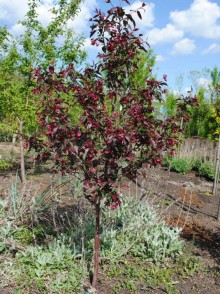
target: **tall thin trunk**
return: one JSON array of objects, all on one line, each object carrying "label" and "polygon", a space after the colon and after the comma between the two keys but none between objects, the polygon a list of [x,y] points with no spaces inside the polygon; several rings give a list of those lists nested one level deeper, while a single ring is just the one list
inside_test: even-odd
[{"label": "tall thin trunk", "polygon": [[213,191],[213,196],[216,196],[218,182],[219,180],[218,176],[219,178],[219,169],[220,153],[220,134],[219,136],[218,147],[217,149],[216,164],[215,178],[214,179],[213,189],[212,193]]},{"label": "tall thin trunk", "polygon": [[217,216],[217,220],[220,221],[220,197],[219,199],[218,212]]},{"label": "tall thin trunk", "polygon": [[92,287],[95,288],[96,288],[97,280],[98,276],[99,262],[99,258],[100,240],[100,235],[99,237],[100,231],[100,199],[99,197],[96,204],[95,204],[96,222],[95,238],[94,249],[94,269],[92,283]]},{"label": "tall thin trunk", "polygon": [[[214,181],[213,188],[213,196],[216,196],[217,194],[218,185],[219,181],[219,174],[220,170],[219,172],[220,158],[220,134],[219,136],[218,145],[216,161],[216,168]],[[219,199],[218,209],[217,216],[217,220],[220,221],[220,197]]]},{"label": "tall thin trunk", "polygon": [[23,184],[26,180],[25,168],[24,151],[23,139],[22,135],[23,129],[23,121],[21,121],[19,120],[20,127],[19,136],[18,134],[19,139],[20,151],[20,173],[21,181]]}]

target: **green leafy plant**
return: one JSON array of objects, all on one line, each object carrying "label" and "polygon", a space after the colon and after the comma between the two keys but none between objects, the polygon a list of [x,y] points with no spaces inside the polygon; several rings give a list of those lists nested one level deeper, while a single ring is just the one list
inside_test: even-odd
[{"label": "green leafy plant", "polygon": [[215,177],[215,165],[209,162],[205,162],[207,163],[202,163],[199,168],[198,171],[199,171],[199,175],[211,180],[213,180]]},{"label": "green leafy plant", "polygon": [[169,294],[173,294],[177,293],[175,286],[178,282],[179,281],[174,280],[175,270],[171,267],[166,268],[162,267],[153,267],[148,270],[147,281],[147,286],[151,288],[155,289],[162,286],[164,288],[165,292]]},{"label": "green leafy plant", "polygon": [[169,228],[164,222],[160,221],[155,211],[148,203],[124,197],[120,207],[116,210],[109,210],[103,207],[101,241],[101,255],[104,259],[108,258],[112,260],[130,254],[137,257],[142,257],[157,262],[168,257],[174,256],[181,253],[182,250],[183,242],[179,237],[181,230]]},{"label": "green leafy plant", "polygon": [[120,291],[125,290],[132,292],[139,290],[146,291],[143,293],[153,293],[154,290],[160,289],[169,294],[179,293],[175,286],[179,283],[179,279],[186,279],[195,274],[201,268],[200,259],[197,257],[193,256],[192,252],[187,251],[189,250],[184,249],[184,253],[173,261],[169,260],[164,267],[164,263],[149,263],[143,258],[129,258],[124,257],[119,260],[112,260],[108,263],[103,265],[102,270],[106,273],[107,277],[115,280],[114,291],[116,293],[120,293]]},{"label": "green leafy plant", "polygon": [[200,166],[201,168],[202,162],[200,159],[194,159],[192,162],[192,168],[197,171],[199,171]]},{"label": "green leafy plant", "polygon": [[189,172],[192,168],[192,166],[193,166],[191,161],[185,158],[172,158],[170,162],[170,166],[171,170],[175,171],[179,173],[185,174]]},{"label": "green leafy plant", "polygon": [[12,164],[12,163],[3,159],[0,159],[0,171],[11,169],[13,165]]},{"label": "green leafy plant", "polygon": [[67,246],[58,241],[54,240],[48,247],[43,248],[39,246],[34,247],[30,246],[24,251],[21,251],[17,253],[12,265],[6,261],[1,267],[2,269],[8,277],[9,281],[6,281],[11,285],[17,287],[20,291],[19,293],[35,292],[46,293],[76,293],[82,289],[82,282],[86,275],[85,269],[79,259],[81,256],[73,247]]},{"label": "green leafy plant", "polygon": [[3,225],[1,226],[0,235],[0,253],[5,252],[5,251],[9,252],[13,250],[13,242],[8,242],[8,240],[11,241],[13,241],[13,236],[14,230],[12,222],[8,221],[5,221]]},{"label": "green leafy plant", "polygon": [[13,235],[14,239],[19,241],[20,243],[25,244],[30,244],[33,240],[33,233],[26,227],[22,226],[20,227],[16,230],[15,231]]}]

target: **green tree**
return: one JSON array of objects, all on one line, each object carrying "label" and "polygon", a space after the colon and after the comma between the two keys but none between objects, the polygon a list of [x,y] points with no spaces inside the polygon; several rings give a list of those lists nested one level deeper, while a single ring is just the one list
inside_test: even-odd
[{"label": "green tree", "polygon": [[170,117],[176,115],[177,109],[177,101],[178,97],[173,93],[175,92],[169,92],[171,91],[167,92],[163,108],[163,112],[165,115]]},{"label": "green tree", "polygon": [[211,81],[210,85],[211,99],[212,103],[216,103],[219,98],[220,100],[220,72],[217,66],[215,66],[213,70],[210,73]]},{"label": "green tree", "polygon": [[213,119],[212,118],[212,104],[210,100],[211,99],[207,99],[205,93],[206,93],[206,89],[202,88],[200,88],[197,95],[198,101],[198,106],[189,109],[190,115],[191,113],[191,118],[187,126],[187,130],[186,135],[190,137],[191,136],[198,136],[200,137],[212,139],[212,135],[214,131],[215,127],[215,124]]},{"label": "green tree", "polygon": [[18,38],[14,38],[8,31],[6,27],[0,27],[0,103],[1,127],[5,129],[5,125],[12,132],[17,134],[19,138],[21,154],[21,180],[25,182],[23,139],[25,135],[30,135],[37,125],[37,120],[35,115],[38,102],[36,97],[32,92],[34,85],[32,78],[31,68],[38,66],[45,69],[51,64],[60,69],[72,63],[78,64],[87,56],[82,47],[84,39],[74,34],[72,30],[68,28],[68,21],[74,18],[78,12],[81,0],[73,1],[62,0],[56,1],[51,12],[52,16],[48,25],[44,26],[39,20],[37,9],[41,2],[40,0],[28,0],[29,9],[23,20],[19,21],[23,28],[23,33]]},{"label": "green tree", "polygon": [[146,52],[140,52],[136,55],[134,59],[135,59],[137,66],[134,72],[129,77],[131,84],[132,87],[137,88],[142,88],[146,87],[146,81],[151,75],[153,78],[151,70],[155,66],[156,60],[156,56],[151,48]]}]

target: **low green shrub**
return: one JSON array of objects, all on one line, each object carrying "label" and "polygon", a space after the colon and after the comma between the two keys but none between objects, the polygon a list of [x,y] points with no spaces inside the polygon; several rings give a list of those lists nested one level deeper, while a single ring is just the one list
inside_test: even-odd
[{"label": "low green shrub", "polygon": [[20,227],[16,230],[15,231],[13,235],[14,239],[18,241],[23,244],[30,244],[33,240],[33,234],[28,228],[21,226],[23,227]]},{"label": "low green shrub", "polygon": [[211,180],[214,180],[215,176],[215,165],[210,163],[211,162],[207,162],[202,164],[201,165],[198,170],[199,171],[199,175]]},{"label": "low green shrub", "polygon": [[13,165],[11,165],[13,164],[3,159],[0,159],[0,171],[2,171],[6,170],[11,169]]},{"label": "low green shrub", "polygon": [[[13,263],[5,261],[1,266],[1,270],[3,270],[8,279],[6,282],[12,286],[16,286],[20,293],[78,293],[82,289],[83,279],[86,274],[85,269],[80,260],[81,256],[75,249],[65,245],[58,241],[53,241],[46,249],[39,246],[34,247],[30,246],[24,251],[18,252]],[[2,280],[0,286],[4,286]]]},{"label": "low green shrub", "polygon": [[194,159],[196,160],[193,160],[192,164],[192,168],[197,171],[199,171],[200,168],[202,164],[202,161],[198,159]]},{"label": "low green shrub", "polygon": [[101,242],[101,256],[105,258],[116,259],[121,256],[128,254],[138,257],[142,257],[156,262],[164,259],[168,257],[174,256],[182,252],[183,241],[179,237],[181,230],[176,228],[174,229],[169,228],[164,222],[160,220],[155,211],[148,203],[125,197],[122,202],[121,206],[116,210],[110,210],[107,208],[103,208]]},{"label": "low green shrub", "polygon": [[189,172],[189,171],[193,169],[193,170],[198,171],[199,175],[206,178],[210,180],[213,180],[215,177],[215,166],[214,164],[210,162],[202,163],[202,161],[198,159],[192,160],[190,160],[186,158],[174,158],[169,161],[170,166],[170,169],[179,173],[185,174]]},{"label": "low green shrub", "polygon": [[185,158],[173,158],[170,162],[170,166],[171,170],[175,171],[179,173],[185,174],[192,170],[193,165],[191,161]]}]

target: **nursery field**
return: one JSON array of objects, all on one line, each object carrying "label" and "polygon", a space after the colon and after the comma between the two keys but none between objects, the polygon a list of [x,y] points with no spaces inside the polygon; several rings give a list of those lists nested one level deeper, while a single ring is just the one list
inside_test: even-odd
[{"label": "nursery field", "polygon": [[[211,187],[219,181],[220,145],[216,145],[220,137],[220,72],[218,67],[189,71],[187,85],[183,73],[174,74],[173,69],[184,69],[167,64],[168,73],[163,72],[157,81],[159,54],[155,53],[146,37],[146,28],[139,34],[139,24],[146,9],[153,9],[154,5],[137,2],[130,4],[128,0],[117,1],[107,0],[102,5],[95,1],[76,1],[60,0],[54,1],[26,0],[26,11],[18,21],[18,31],[8,27],[8,16],[0,27],[0,142],[0,173],[0,294],[75,294],[184,293],[220,293],[220,187]],[[161,53],[178,51],[187,55],[196,47],[188,38],[176,41],[171,50]],[[81,13],[90,21],[77,33],[74,24],[82,24]],[[175,74],[177,92],[167,81]],[[167,30],[161,29],[163,37],[157,38],[167,43]],[[184,97],[181,87],[190,86]],[[171,61],[179,59],[176,53],[170,55]],[[98,8],[90,13],[90,3]],[[100,47],[92,53],[90,46]],[[190,59],[185,59],[184,64],[191,64]],[[215,9],[215,2],[210,7]],[[41,18],[46,15],[46,22]]]},{"label": "nursery field", "polygon": [[[162,168],[150,168],[142,171],[136,182],[125,180],[121,189],[122,206],[117,209],[104,208],[103,221],[101,239],[102,245],[97,293],[208,293],[218,293],[220,286],[220,223],[216,220],[219,198],[211,195],[213,182],[200,177],[194,172],[181,174]],[[1,293],[90,293],[95,289],[90,289],[90,264],[92,248],[92,238],[94,221],[92,207],[81,197],[82,189],[80,181],[64,177],[53,177],[48,169],[48,165],[33,167],[31,158],[27,158],[27,182],[21,185],[19,178],[16,174],[16,165],[9,170],[2,171],[0,177],[0,223],[1,227],[0,236],[0,259]],[[169,227],[182,229],[179,242],[173,230],[169,231],[173,244],[161,232],[167,229],[162,225],[162,231],[157,231],[150,222],[161,224],[165,222]],[[142,242],[143,236],[146,232],[156,243],[149,241]],[[154,245],[161,239],[155,235],[160,233],[165,240],[162,245]],[[114,217],[111,213],[116,213],[118,221],[116,225],[117,229],[112,225]],[[146,231],[143,226],[152,226],[152,230]],[[143,246],[151,248],[152,251],[145,252]],[[122,235],[116,235],[122,229]],[[126,226],[122,223],[127,221]]]}]

